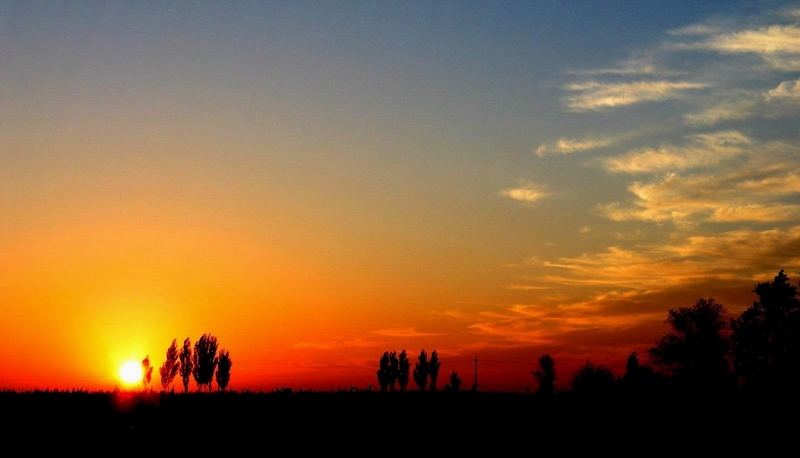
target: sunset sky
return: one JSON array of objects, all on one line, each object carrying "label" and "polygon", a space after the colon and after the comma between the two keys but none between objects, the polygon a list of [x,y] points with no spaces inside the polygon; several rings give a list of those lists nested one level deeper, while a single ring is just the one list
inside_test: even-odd
[{"label": "sunset sky", "polygon": [[212,333],[232,356],[231,389],[269,389],[284,386],[320,389],[377,386],[378,361],[384,350],[437,351],[441,361],[440,388],[454,369],[470,387],[477,355],[481,389],[519,391],[536,386],[531,372],[544,352],[554,356],[560,387],[587,358],[622,375],[626,357],[635,349],[646,362],[646,351],[666,330],[666,311],[713,296],[735,316],[755,299],[751,289],[785,269],[794,285],[800,278],[800,3],[760,1],[305,2],[40,2],[0,1],[0,389],[75,388],[110,390],[121,385],[117,369],[149,354],[157,372],[170,342]]}]

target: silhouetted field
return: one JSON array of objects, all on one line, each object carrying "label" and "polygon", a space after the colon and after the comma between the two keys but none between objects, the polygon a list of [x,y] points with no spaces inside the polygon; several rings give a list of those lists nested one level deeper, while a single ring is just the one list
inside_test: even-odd
[{"label": "silhouetted field", "polygon": [[690,443],[694,447],[732,450],[755,444],[767,449],[796,437],[798,400],[773,397],[681,396],[677,394],[655,397],[613,395],[588,398],[563,393],[546,400],[533,394],[417,392],[332,392],[268,393],[234,392],[171,394],[152,392],[0,392],[0,406],[5,420],[4,437],[35,434],[39,437],[68,436],[73,446],[81,443],[94,444],[110,440],[134,445],[175,439],[173,446],[195,447],[212,446],[220,441],[236,444],[291,444],[295,451],[324,449],[376,452],[382,447],[410,450],[425,444],[429,451],[469,451],[477,447],[504,454],[517,454],[521,448],[558,447],[562,449],[622,448],[636,444],[671,448]]}]

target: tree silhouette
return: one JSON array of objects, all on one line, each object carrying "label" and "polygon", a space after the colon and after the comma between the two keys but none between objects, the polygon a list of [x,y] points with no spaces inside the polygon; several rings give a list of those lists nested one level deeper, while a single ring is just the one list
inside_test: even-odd
[{"label": "tree silhouette", "polygon": [[407,356],[406,350],[404,348],[399,355],[398,360],[398,369],[397,380],[400,386],[401,391],[405,391],[407,385],[409,381],[410,369],[410,362]]},{"label": "tree silhouette", "polygon": [[143,379],[142,377],[143,389],[146,390],[151,380],[153,368],[150,364],[149,355],[147,355],[142,361],[142,371]]},{"label": "tree silhouette", "polygon": [[386,392],[391,382],[391,371],[390,354],[387,350],[382,356],[379,361],[379,369],[377,373],[378,382],[381,388],[381,392]]},{"label": "tree silhouette", "polygon": [[230,379],[230,371],[232,364],[228,350],[221,349],[219,353],[216,374],[215,376],[219,391],[224,391],[228,386]]},{"label": "tree silhouette", "polygon": [[539,357],[538,362],[540,369],[532,372],[539,385],[536,392],[537,395],[547,396],[551,396],[555,394],[555,388],[554,384],[556,377],[555,364],[553,359],[548,353]]},{"label": "tree silhouette", "polygon": [[188,392],[188,387],[191,375],[192,375],[194,366],[193,357],[190,339],[187,337],[184,341],[179,357],[180,359],[180,369],[179,371],[182,379],[182,383],[184,388],[184,392]]},{"label": "tree silhouette", "polygon": [[398,379],[399,373],[399,361],[396,353],[397,352],[393,351],[389,353],[389,386],[391,391],[395,391],[395,386]]},{"label": "tree silhouette", "polygon": [[587,360],[583,366],[574,373],[571,384],[573,393],[585,395],[596,395],[609,392],[613,389],[615,380],[612,371],[608,368],[604,366],[595,366],[591,361]]},{"label": "tree silhouette", "polygon": [[437,351],[434,350],[431,354],[430,360],[428,366],[428,370],[430,378],[430,391],[436,391],[436,384],[440,367],[440,363],[438,359]]},{"label": "tree silhouette", "polygon": [[647,351],[653,358],[653,363],[669,376],[673,377],[677,384],[685,388],[712,390],[728,387],[732,380],[730,376],[730,364],[728,359],[729,341],[726,335],[728,324],[725,318],[726,310],[723,305],[711,298],[698,300],[694,306],[669,310],[665,323],[669,324],[672,330],[657,341],[657,346]]},{"label": "tree silhouette", "polygon": [[458,392],[460,391],[460,387],[462,383],[462,381],[458,375],[457,371],[453,371],[450,376],[449,379],[450,382],[447,388],[449,391]]},{"label": "tree silhouette", "polygon": [[429,373],[429,368],[426,351],[423,349],[418,357],[418,361],[415,365],[413,376],[415,382],[421,390],[424,390],[427,384],[427,380]]},{"label": "tree silhouette", "polygon": [[176,340],[175,338],[166,352],[166,358],[159,371],[161,384],[164,392],[171,385],[180,368],[179,357]]},{"label": "tree silhouette", "polygon": [[199,340],[195,343],[193,355],[193,366],[192,375],[198,386],[198,391],[201,391],[203,387],[206,387],[207,391],[211,391],[211,386],[218,361],[217,356],[217,346],[218,348],[217,338],[209,334],[203,334]]},{"label": "tree silhouette", "polygon": [[748,388],[784,388],[796,387],[799,378],[798,369],[800,365],[800,301],[798,297],[798,288],[790,284],[787,276],[782,269],[772,282],[758,283],[753,291],[759,298],[736,319],[731,321],[732,334],[731,339],[733,360],[737,375],[743,378]]}]

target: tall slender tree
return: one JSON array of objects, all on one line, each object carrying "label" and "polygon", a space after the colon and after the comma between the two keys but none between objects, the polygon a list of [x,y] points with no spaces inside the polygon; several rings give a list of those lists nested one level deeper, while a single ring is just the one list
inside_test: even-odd
[{"label": "tall slender tree", "polygon": [[405,349],[403,349],[399,355],[398,360],[398,382],[400,386],[400,391],[405,391],[407,385],[409,381],[410,369],[410,363]]},{"label": "tall slender tree", "polygon": [[429,367],[428,363],[427,354],[423,348],[418,358],[418,361],[415,365],[413,376],[415,382],[420,390],[424,390],[427,385],[427,381],[429,374]]},{"label": "tall slender tree", "polygon": [[385,351],[379,361],[379,368],[377,374],[378,382],[381,388],[380,392],[387,392],[391,381],[390,356],[389,351]]},{"label": "tall slender tree", "polygon": [[438,357],[437,351],[434,350],[431,354],[430,360],[428,366],[429,375],[430,379],[430,391],[436,391],[436,384],[440,367],[440,363]]},{"label": "tall slender tree", "polygon": [[219,353],[216,374],[215,376],[219,391],[224,391],[228,386],[230,379],[230,372],[232,364],[233,364],[230,358],[229,351],[221,349]]},{"label": "tall slender tree", "polygon": [[180,359],[180,373],[185,394],[188,390],[190,378],[193,372],[193,357],[190,339],[187,337],[184,341],[179,357]]},{"label": "tall slender tree", "polygon": [[172,383],[180,368],[179,356],[176,339],[174,339],[171,344],[166,353],[166,358],[159,371],[162,390],[165,391]]}]

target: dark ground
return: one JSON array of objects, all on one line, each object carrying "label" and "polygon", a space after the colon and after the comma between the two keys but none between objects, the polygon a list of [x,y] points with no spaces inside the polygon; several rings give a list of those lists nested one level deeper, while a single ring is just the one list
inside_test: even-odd
[{"label": "dark ground", "polygon": [[547,400],[530,394],[491,393],[401,392],[394,393],[350,392],[255,393],[245,392],[173,394],[130,392],[4,392],[0,392],[0,412],[4,422],[0,436],[5,444],[26,440],[26,455],[39,449],[83,450],[123,445],[125,450],[180,451],[213,451],[255,450],[257,455],[291,455],[320,451],[377,456],[428,456],[434,453],[467,453],[479,451],[497,456],[542,454],[548,451],[635,454],[651,454],[655,451],[740,452],[754,448],[768,455],[788,444],[796,453],[800,430],[798,403],[781,398],[722,398],[674,396],[655,398],[625,396],[577,397],[564,394]]}]

